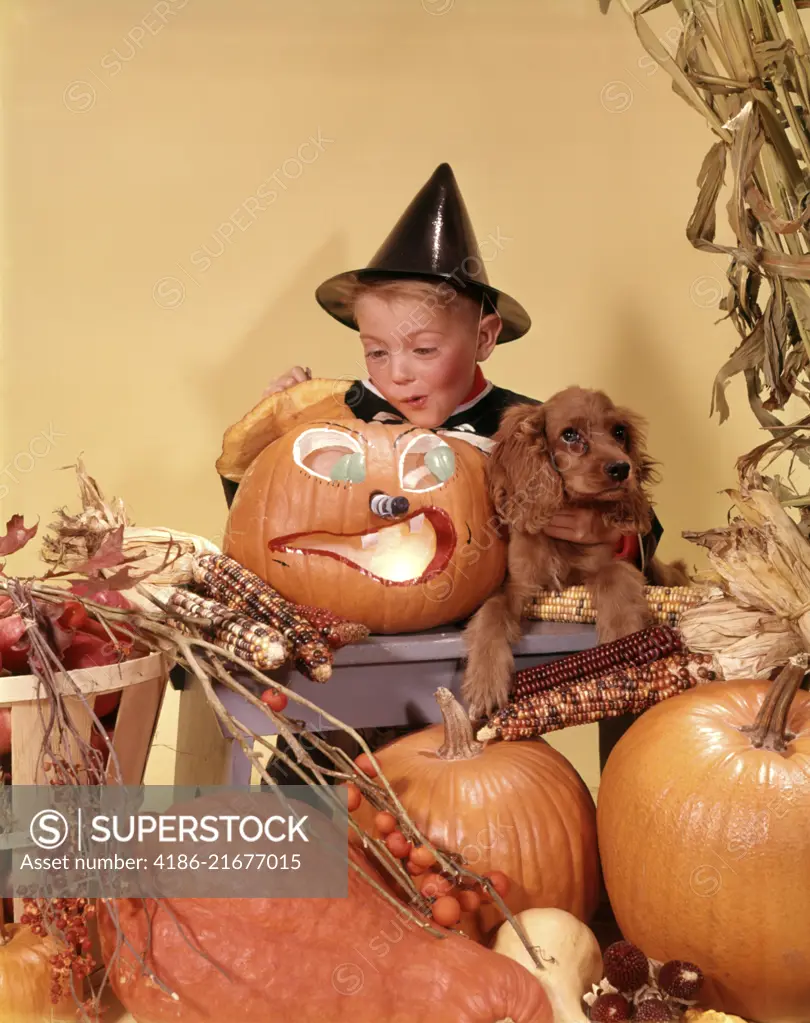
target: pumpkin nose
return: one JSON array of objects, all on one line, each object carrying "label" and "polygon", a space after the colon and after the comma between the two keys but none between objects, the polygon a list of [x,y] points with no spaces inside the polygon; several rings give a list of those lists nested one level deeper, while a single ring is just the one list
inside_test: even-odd
[{"label": "pumpkin nose", "polygon": [[409,509],[409,500],[403,496],[392,497],[381,492],[375,492],[370,499],[370,510],[375,515],[384,518],[393,518],[405,514]]}]

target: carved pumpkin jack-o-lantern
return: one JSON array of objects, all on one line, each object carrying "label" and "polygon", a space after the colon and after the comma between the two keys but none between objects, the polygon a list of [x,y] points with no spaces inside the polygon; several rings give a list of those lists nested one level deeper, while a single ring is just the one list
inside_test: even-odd
[{"label": "carved pumpkin jack-o-lantern", "polygon": [[405,424],[367,423],[354,419],[312,422],[288,432],[264,449],[246,471],[230,511],[224,546],[226,552],[294,602],[327,608],[384,633],[417,631],[466,618],[498,587],[505,573],[506,550],[488,495],[485,476],[486,454],[457,434],[444,434]]}]

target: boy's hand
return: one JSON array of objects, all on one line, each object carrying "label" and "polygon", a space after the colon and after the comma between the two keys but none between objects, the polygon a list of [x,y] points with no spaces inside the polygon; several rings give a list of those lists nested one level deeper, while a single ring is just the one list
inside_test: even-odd
[{"label": "boy's hand", "polygon": [[583,508],[562,510],[554,515],[544,529],[545,534],[553,538],[586,545],[605,545],[615,549],[621,541],[622,535],[618,528],[605,526],[599,511]]},{"label": "boy's hand", "polygon": [[267,397],[272,394],[287,389],[312,378],[312,374],[309,368],[303,368],[299,366],[294,366],[285,374],[270,383],[263,393],[262,398]]}]

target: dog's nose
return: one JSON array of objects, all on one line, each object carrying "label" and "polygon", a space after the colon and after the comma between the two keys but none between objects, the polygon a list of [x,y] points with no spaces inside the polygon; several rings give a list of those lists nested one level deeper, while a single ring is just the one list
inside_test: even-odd
[{"label": "dog's nose", "polygon": [[605,471],[610,478],[618,482],[622,482],[626,480],[630,471],[630,462],[622,461],[608,463],[605,467]]}]

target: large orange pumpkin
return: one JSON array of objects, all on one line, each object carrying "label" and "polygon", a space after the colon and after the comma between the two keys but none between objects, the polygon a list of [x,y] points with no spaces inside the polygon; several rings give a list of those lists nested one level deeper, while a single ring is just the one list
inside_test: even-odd
[{"label": "large orange pumpkin", "polygon": [[[468,718],[447,689],[437,692],[444,723],[401,737],[375,753],[380,768],[415,825],[431,844],[445,851],[462,855],[468,866],[479,875],[495,870],[505,873],[511,883],[505,903],[513,914],[531,908],[562,908],[587,923],[600,897],[595,805],[587,787],[568,761],[542,739],[482,744],[474,741]],[[504,917],[493,904],[484,904],[472,920],[465,918],[465,930],[472,937],[487,940]],[[373,811],[365,799],[354,817],[363,828],[374,835]]]},{"label": "large orange pumpkin", "polygon": [[611,754],[602,777],[598,803],[599,842],[606,886],[618,924],[626,938],[657,960],[682,959],[698,963],[708,976],[700,1003],[764,1023],[805,1023],[810,1017],[810,694],[795,691],[803,671],[790,666],[776,683],[749,680],[709,684],[673,698],[646,712],[624,735]]},{"label": "large orange pumpkin", "polygon": [[505,572],[505,545],[489,500],[485,477],[486,455],[473,444],[456,436],[405,425],[323,420],[294,428],[264,449],[246,471],[231,508],[224,543],[224,551],[272,585],[290,601],[327,608],[382,633],[417,631],[468,617],[500,584]]},{"label": "large orange pumpkin", "polygon": [[[348,899],[236,899],[118,900],[118,924],[127,943],[110,973],[115,993],[139,1023],[392,1023],[552,1023],[552,1011],[538,980],[519,964],[453,933],[439,939],[408,920],[350,869]],[[105,958],[109,961],[116,947],[116,926],[102,907],[99,924]],[[132,949],[142,955],[147,949],[150,968],[177,997],[175,1001],[133,962]],[[386,885],[358,850],[351,849],[350,856],[381,885]]]}]

